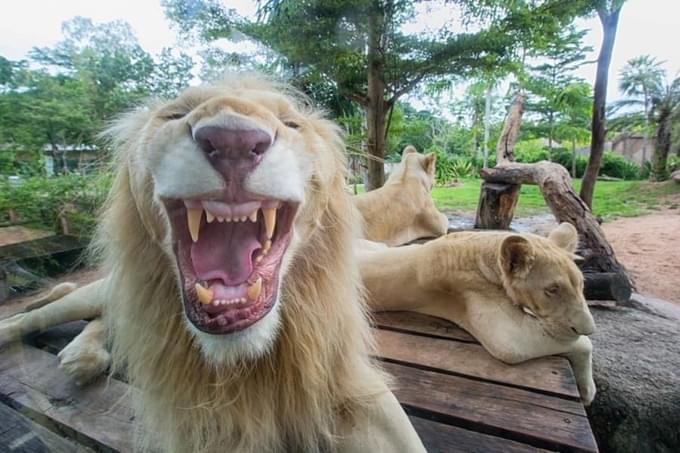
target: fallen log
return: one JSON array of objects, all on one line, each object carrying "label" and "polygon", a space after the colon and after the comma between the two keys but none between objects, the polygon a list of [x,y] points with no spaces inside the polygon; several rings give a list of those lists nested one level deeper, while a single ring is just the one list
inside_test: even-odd
[{"label": "fallen log", "polygon": [[588,207],[574,191],[571,184],[571,178],[565,168],[558,164],[543,161],[534,164],[506,163],[496,167],[481,170],[481,176],[483,180],[490,183],[511,184],[533,184],[538,185],[549,208],[559,222],[568,222],[575,226],[579,234],[580,245],[578,253],[584,259],[580,266],[583,272],[598,274],[603,273],[620,275],[614,279],[605,277],[598,278],[597,282],[610,281],[608,284],[600,283],[596,293],[602,298],[620,301],[621,297],[631,292],[634,286],[623,265],[619,263],[599,224]]},{"label": "fallen log", "polygon": [[604,272],[600,273],[584,272],[584,295],[587,300],[614,300],[617,302],[627,302],[630,298],[632,294],[632,289],[626,276],[619,273]]}]

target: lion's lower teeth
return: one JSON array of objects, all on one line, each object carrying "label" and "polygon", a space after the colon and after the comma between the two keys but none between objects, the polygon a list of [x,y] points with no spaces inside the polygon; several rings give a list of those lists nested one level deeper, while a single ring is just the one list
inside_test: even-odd
[{"label": "lion's lower teeth", "polygon": [[252,301],[256,301],[259,296],[261,292],[262,286],[262,279],[263,278],[259,277],[258,278],[253,284],[248,287],[247,294],[248,298]]},{"label": "lion's lower teeth", "polygon": [[201,303],[205,305],[210,304],[213,300],[214,294],[212,290],[204,287],[199,283],[195,283],[195,288],[198,298]]}]

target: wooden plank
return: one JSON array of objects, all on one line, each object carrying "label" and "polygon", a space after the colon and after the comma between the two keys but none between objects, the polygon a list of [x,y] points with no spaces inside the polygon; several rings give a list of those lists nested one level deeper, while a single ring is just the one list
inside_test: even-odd
[{"label": "wooden plank", "polygon": [[87,321],[74,321],[51,328],[44,332],[32,338],[29,338],[29,342],[34,345],[51,353],[56,354],[59,352],[79,334],[87,324]]},{"label": "wooden plank", "polygon": [[394,393],[398,400],[414,414],[452,425],[528,444],[540,448],[586,452],[596,452],[597,448],[583,406],[578,402],[461,377],[424,370],[387,362],[384,369],[395,377]]},{"label": "wooden plank", "polygon": [[428,453],[516,453],[539,452],[547,452],[548,450],[541,449],[525,444],[490,435],[464,429],[411,415],[409,418],[424,444]]},{"label": "wooden plank", "polygon": [[517,365],[508,365],[490,356],[480,345],[448,340],[425,337],[378,329],[374,330],[380,357],[399,362],[448,372],[531,390],[538,390],[545,393],[578,400],[579,394],[569,363],[565,358],[554,356],[531,360]]},{"label": "wooden plank", "polygon": [[134,428],[133,417],[127,385],[114,379],[102,379],[82,388],[75,385],[57,366],[57,358],[49,353],[28,345],[16,345],[2,350],[0,357],[0,399],[11,406],[20,408],[34,418],[42,417],[48,422],[54,423],[60,431],[82,443],[98,448],[126,451],[132,450]]},{"label": "wooden plank", "polygon": [[404,332],[412,332],[434,337],[447,338],[474,343],[478,343],[476,339],[464,330],[453,323],[443,319],[413,312],[399,311],[393,312],[377,312],[372,314],[373,322],[375,326],[380,328]]},{"label": "wooden plank", "polygon": [[0,403],[0,419],[2,423],[0,426],[0,452],[27,453],[71,453],[73,452],[84,453],[93,451],[70,440],[63,438],[44,427],[34,422],[20,413],[12,409],[4,404]]}]

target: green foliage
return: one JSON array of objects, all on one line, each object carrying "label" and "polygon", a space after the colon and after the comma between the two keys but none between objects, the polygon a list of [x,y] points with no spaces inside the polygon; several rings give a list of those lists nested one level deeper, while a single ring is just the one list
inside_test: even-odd
[{"label": "green foliage", "polygon": [[34,175],[40,173],[43,148],[47,145],[54,149],[59,145],[97,145],[97,134],[102,131],[107,122],[148,96],[172,97],[189,84],[193,62],[189,56],[164,49],[156,60],[141,48],[129,25],[123,22],[96,24],[89,19],[77,17],[63,23],[63,39],[52,48],[34,48],[30,54],[30,61],[11,61],[0,56],[0,162],[0,174]]},{"label": "green foliage", "polygon": [[112,182],[112,174],[107,171],[95,174],[82,176],[73,173],[51,178],[40,177],[22,178],[18,184],[5,179],[0,179],[0,222],[4,223],[9,221],[9,211],[13,210],[19,217],[21,221],[35,227],[60,232],[62,215],[68,220],[74,234],[88,237],[92,234],[95,224],[97,215],[103,204]]}]

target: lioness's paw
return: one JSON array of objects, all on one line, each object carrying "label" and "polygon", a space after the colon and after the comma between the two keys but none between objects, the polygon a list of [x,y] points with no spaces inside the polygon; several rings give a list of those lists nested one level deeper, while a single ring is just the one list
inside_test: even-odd
[{"label": "lioness's paw", "polygon": [[59,367],[79,385],[84,385],[105,372],[108,368],[111,362],[110,353],[99,344],[93,345],[89,345],[84,342],[73,341],[64,348],[58,355],[60,363]]},{"label": "lioness's paw", "polygon": [[596,395],[596,386],[592,378],[587,384],[579,387],[579,390],[583,404],[586,406],[590,406]]}]

